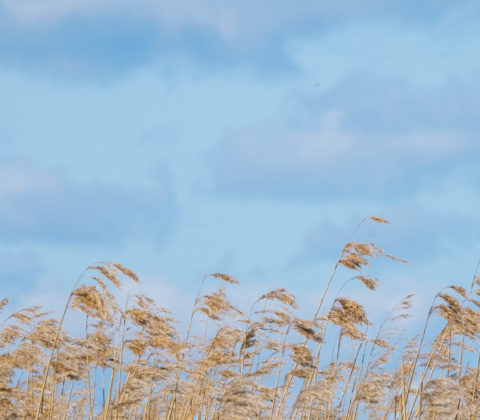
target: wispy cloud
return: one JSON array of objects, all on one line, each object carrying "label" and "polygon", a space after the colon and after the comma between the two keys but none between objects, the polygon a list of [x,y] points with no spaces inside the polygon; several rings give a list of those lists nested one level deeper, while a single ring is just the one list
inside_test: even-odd
[{"label": "wispy cloud", "polygon": [[291,67],[292,63],[285,49],[285,39],[310,33],[322,33],[353,18],[357,19],[383,17],[428,22],[439,17],[451,8],[451,3],[427,1],[418,6],[418,2],[406,1],[393,7],[388,1],[370,2],[351,0],[346,2],[324,1],[306,1],[300,6],[287,1],[237,2],[187,0],[180,3],[169,0],[136,2],[130,0],[116,1],[108,0],[92,1],[67,0],[27,1],[0,0],[0,55],[4,66],[68,77],[106,78],[119,75],[154,61],[171,61],[179,57],[190,59],[197,65],[213,63],[217,65],[234,64],[251,65],[258,70],[280,70]]},{"label": "wispy cloud", "polygon": [[3,241],[34,241],[60,243],[108,243],[113,244],[124,240],[154,235],[160,244],[174,225],[176,204],[175,199],[167,183],[157,189],[139,189],[105,186],[100,184],[78,185],[61,174],[47,171],[38,171],[24,166],[11,165],[0,168],[2,179],[9,181],[0,183],[0,229]]},{"label": "wispy cloud", "polygon": [[[241,2],[214,0],[203,1],[197,0],[190,0],[180,3],[170,0],[147,0],[141,3],[130,0],[115,1],[111,0],[26,0],[19,2],[12,0],[1,0],[0,4],[4,12],[15,18],[31,22],[59,20],[73,15],[106,12],[115,13],[127,11],[133,16],[152,15],[160,21],[167,21],[172,28],[195,24],[216,27],[219,32],[228,31],[246,32],[253,27],[258,31],[267,31],[269,27],[284,26],[298,19],[306,20],[314,16],[325,19],[335,17],[357,17],[371,14],[408,16],[418,20],[436,17],[453,7],[449,1],[425,1],[420,5],[412,0],[408,0],[394,6],[386,0],[366,3],[360,0],[350,0],[341,3],[329,0],[319,2],[308,0],[302,3],[301,7],[293,5],[286,0],[275,1],[269,0],[258,2],[249,1]],[[246,23],[248,28],[242,29],[241,23]],[[267,22],[271,23],[262,28],[259,27]],[[468,3],[467,1],[461,1],[455,4]]]},{"label": "wispy cloud", "polygon": [[212,165],[213,180],[216,190],[230,195],[317,199],[351,194],[356,197],[399,194],[414,189],[432,175],[472,162],[472,156],[479,151],[480,146],[475,138],[479,128],[478,108],[474,107],[476,82],[468,86],[447,85],[431,89],[414,89],[407,84],[376,77],[370,74],[342,80],[325,94],[299,96],[295,106],[289,108],[282,120],[276,119],[245,130],[225,140],[213,152],[217,158]]}]

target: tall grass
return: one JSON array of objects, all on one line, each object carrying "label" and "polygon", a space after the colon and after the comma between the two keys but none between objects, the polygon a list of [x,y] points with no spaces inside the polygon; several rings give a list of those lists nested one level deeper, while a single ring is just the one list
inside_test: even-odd
[{"label": "tall grass", "polygon": [[[385,252],[373,243],[360,243],[349,240],[343,249],[320,295],[318,306],[310,319],[299,319],[296,299],[289,291],[280,288],[265,293],[254,302],[247,313],[240,311],[227,299],[227,288],[238,287],[238,280],[226,274],[214,273],[204,278],[191,312],[187,331],[182,337],[170,312],[142,294],[129,297],[124,305],[118,302],[118,290],[128,281],[139,282],[136,274],[120,264],[100,263],[90,266],[73,288],[60,321],[51,317],[38,306],[24,309],[5,317],[0,329],[0,419],[176,419],[348,419],[365,418],[392,419],[433,418],[472,419],[480,417],[480,350],[478,344],[480,329],[480,278],[475,275],[469,289],[454,284],[436,295],[417,336],[403,340],[398,328],[399,320],[408,316],[411,296],[403,297],[378,327],[372,325],[363,306],[352,298],[343,295],[344,287],[334,281],[340,265],[353,272],[351,280],[376,293],[380,280],[365,274],[365,268],[376,258],[387,258],[397,262],[406,262]],[[84,317],[84,327],[73,336],[62,324],[71,311],[79,311]],[[201,292],[207,282],[218,282],[218,289],[208,293]],[[368,222],[387,223],[383,218],[371,217]],[[0,310],[5,311],[9,300],[0,301]]]}]

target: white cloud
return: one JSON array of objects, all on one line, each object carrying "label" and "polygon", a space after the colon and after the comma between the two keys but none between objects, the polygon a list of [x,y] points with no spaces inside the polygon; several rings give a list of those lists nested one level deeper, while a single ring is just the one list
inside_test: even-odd
[{"label": "white cloud", "polygon": [[443,85],[437,88],[433,96],[430,89],[414,89],[408,84],[363,74],[341,80],[328,91],[318,94],[300,94],[284,114],[224,139],[212,153],[217,159],[211,161],[215,189],[231,195],[251,195],[277,197],[303,197],[309,200],[352,193],[356,195],[381,195],[390,191],[404,192],[410,190],[432,175],[464,165],[480,150],[480,145],[476,140],[478,129],[477,109],[469,106],[477,83],[466,86]]},{"label": "white cloud", "polygon": [[[385,39],[381,49],[389,53],[389,68],[406,68],[398,63],[405,55],[390,53],[401,47],[405,38],[388,36],[392,26],[413,26],[428,27],[453,10],[461,10],[472,0],[460,0],[456,2],[426,0],[420,8],[414,0],[407,0],[392,7],[391,2],[384,0],[369,2],[354,0],[340,2],[307,0],[298,5],[286,0],[241,1],[207,0],[143,0],[0,0],[0,52],[2,66],[57,77],[104,80],[122,75],[155,62],[165,68],[186,65],[214,67],[237,66],[265,74],[287,72],[302,67],[306,79],[318,78],[320,67],[322,81],[344,72],[355,61],[368,66],[379,64],[370,57],[377,57],[378,49],[369,46],[378,44],[378,39]],[[416,48],[419,66],[423,65],[423,49],[431,50],[432,40]],[[296,52],[298,43],[289,46],[288,42],[296,38],[301,45],[308,44],[308,38],[316,38],[313,48],[301,48]],[[356,41],[353,50],[345,50],[344,35]],[[323,43],[325,35],[336,29],[334,36]],[[427,59],[427,63],[443,63],[435,59]],[[365,37],[370,27],[376,28]],[[382,27],[377,25],[378,20],[384,22]],[[312,70],[312,49],[314,57]],[[448,31],[451,25],[445,24]]]},{"label": "white cloud", "polygon": [[317,130],[292,130],[287,127],[272,129],[265,127],[241,134],[236,138],[226,140],[215,153],[219,156],[213,164],[214,183],[234,193],[240,188],[267,195],[278,192],[275,186],[295,195],[294,190],[314,196],[319,193],[335,193],[358,189],[362,191],[384,190],[393,182],[397,184],[407,181],[413,176],[420,176],[423,170],[434,169],[441,165],[449,165],[452,158],[477,149],[469,139],[456,133],[447,133],[439,131],[415,131],[387,136],[369,135],[365,133],[356,135],[334,123],[324,122],[330,118],[327,113]]},{"label": "white cloud", "polygon": [[[37,24],[50,23],[83,15],[94,15],[100,13],[106,17],[125,14],[131,18],[146,17],[156,19],[163,29],[167,28],[173,32],[192,26],[208,28],[218,35],[228,44],[237,43],[242,40],[247,39],[254,42],[258,37],[285,30],[290,26],[309,24],[317,20],[317,26],[325,27],[349,17],[375,15],[391,15],[393,10],[386,1],[370,2],[351,0],[342,2],[328,1],[305,1],[300,6],[285,0],[265,0],[260,2],[249,0],[240,2],[220,0],[188,0],[180,2],[173,0],[147,0],[140,2],[131,0],[0,0],[0,6],[9,18],[28,24]],[[404,16],[418,16],[422,18],[440,13],[448,9],[448,3],[438,4],[426,4],[420,12],[409,1],[396,8],[395,13]]]},{"label": "white cloud", "polygon": [[17,164],[8,164],[10,165],[0,166],[0,200],[10,196],[27,193],[28,191],[38,189],[45,189],[52,185],[54,182],[52,175],[44,171],[39,171],[35,172],[24,166]]},{"label": "white cloud", "polygon": [[1,0],[0,5],[5,13],[11,18],[15,19],[25,24],[46,23],[51,23],[74,15],[80,13],[86,13],[97,12],[107,6],[113,6],[114,2],[107,0],[96,1],[92,0],[24,0],[20,1],[12,0]]}]

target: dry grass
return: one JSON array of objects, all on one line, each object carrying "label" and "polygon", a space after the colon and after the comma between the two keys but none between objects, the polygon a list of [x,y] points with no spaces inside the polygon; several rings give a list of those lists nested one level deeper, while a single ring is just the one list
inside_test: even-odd
[{"label": "dry grass", "polygon": [[[139,282],[136,274],[120,264],[100,263],[90,266],[73,288],[60,320],[51,318],[38,307],[27,308],[5,317],[0,329],[0,419],[64,419],[77,418],[100,419],[344,419],[367,418],[390,419],[435,418],[474,419],[480,417],[480,350],[478,344],[480,332],[480,278],[475,276],[469,290],[455,284],[435,296],[420,335],[410,339],[402,339],[398,327],[399,320],[408,316],[411,295],[401,299],[378,328],[372,325],[363,306],[350,297],[342,296],[344,286],[332,291],[340,265],[356,274],[351,278],[375,294],[381,282],[364,272],[375,257],[403,261],[386,253],[373,243],[358,243],[350,240],[343,249],[321,294],[318,305],[311,319],[299,319],[296,298],[285,289],[275,289],[259,297],[245,315],[227,299],[227,287],[237,287],[239,281],[227,274],[214,273],[204,277],[192,310],[186,334],[181,336],[176,327],[176,321],[167,309],[159,307],[149,297],[140,295],[129,297],[123,306],[118,303],[118,290],[128,281]],[[70,311],[78,311],[84,316],[84,330],[74,336],[65,330],[63,323]],[[205,294],[201,291],[207,282],[220,282],[217,290]],[[0,301],[0,312],[8,310],[8,299]],[[388,223],[385,219],[371,217],[370,222]],[[204,331],[194,327],[204,321]]]}]

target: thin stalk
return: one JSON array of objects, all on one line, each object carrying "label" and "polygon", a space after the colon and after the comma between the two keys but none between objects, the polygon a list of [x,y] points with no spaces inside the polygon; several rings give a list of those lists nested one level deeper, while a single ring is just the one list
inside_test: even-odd
[{"label": "thin stalk", "polygon": [[476,391],[478,383],[479,374],[480,362],[480,352],[478,358],[477,362],[477,366],[475,379],[474,386],[472,392],[472,403],[474,402],[475,398]]},{"label": "thin stalk", "polygon": [[[383,417],[382,415],[382,420],[386,420],[388,416],[388,414],[393,404],[393,402],[396,402],[396,395],[397,397],[396,393],[390,400],[389,403],[386,408]],[[395,409],[395,419],[396,417],[396,407]]]},{"label": "thin stalk", "polygon": [[97,385],[97,366],[95,366],[94,371],[94,380],[93,389],[92,396],[93,394],[92,407],[92,411],[94,414],[95,410],[95,400]]},{"label": "thin stalk", "polygon": [[56,393],[56,375],[54,375],[53,379],[52,392],[51,390],[52,394],[50,399],[49,414],[49,418],[52,419],[53,419],[53,409]]},{"label": "thin stalk", "polygon": [[406,412],[407,414],[406,405],[406,395],[405,380],[404,363],[402,359],[401,366],[401,377],[402,381],[401,385],[402,385],[401,391],[402,407],[402,420],[406,419]]},{"label": "thin stalk", "polygon": [[108,411],[109,409],[112,391],[113,387],[114,379],[116,375],[116,368],[112,366],[112,369],[110,379],[109,388],[107,396],[107,400],[103,411],[103,420],[106,420],[108,415]]},{"label": "thin stalk", "polygon": [[82,273],[77,280],[72,289],[70,293],[65,306],[58,326],[49,357],[47,364],[45,368],[43,379],[38,406],[36,411],[35,420],[38,420],[43,406],[43,399],[48,376],[51,365],[60,334],[67,311],[75,290],[83,277],[83,276],[90,268],[86,268]]},{"label": "thin stalk", "polygon": [[[342,250],[340,255],[333,269],[326,286],[324,290],[321,298],[316,310],[313,318],[316,319],[320,311],[322,305],[327,293],[334,276],[342,258],[346,250],[346,245]],[[356,232],[365,221],[368,218],[364,217],[351,233],[347,241],[347,245],[349,243]]]},{"label": "thin stalk", "polygon": [[153,381],[150,382],[148,397],[144,408],[142,419],[142,420],[146,420],[146,419],[150,418],[147,414],[150,410],[150,403],[152,395],[153,389]]},{"label": "thin stalk", "polygon": [[66,420],[68,415],[68,412],[70,404],[72,394],[74,385],[74,381],[72,379],[72,383],[71,385],[69,394],[67,402],[66,407],[64,418],[63,420]]},{"label": "thin stalk", "polygon": [[185,340],[184,340],[182,353],[177,363],[177,367],[175,381],[174,393],[169,403],[166,420],[169,420],[172,413],[173,407],[175,403],[178,386],[179,376],[180,378],[181,364],[184,360],[185,354],[185,350],[187,346],[190,333],[193,321],[194,315],[197,309],[197,305],[199,301],[202,288],[204,283],[209,274],[203,276],[190,316],[186,334]]},{"label": "thin stalk", "polygon": [[[208,369],[207,365],[204,370],[197,373],[194,388],[193,386],[194,391],[185,405],[184,413],[181,418],[183,420],[187,416],[190,404],[193,407],[193,405],[196,400],[197,393],[197,389],[200,388],[201,389],[205,380],[205,374]],[[211,346],[205,351],[204,350],[206,347],[208,328],[208,317],[205,325],[203,341],[202,349],[202,353],[199,360],[204,360],[210,352]],[[198,385],[201,378],[202,380],[200,387]]]},{"label": "thin stalk", "polygon": [[[473,278],[472,282],[470,286],[469,293],[467,298],[468,306],[466,307],[470,307],[471,297],[473,290],[474,287],[476,283],[477,277],[480,267],[480,259],[477,263],[476,269]],[[459,360],[459,367],[458,378],[460,378],[461,374],[461,365],[462,367],[464,349],[465,335],[463,335],[462,338]]]},{"label": "thin stalk", "polygon": [[90,374],[89,360],[89,356],[88,337],[88,316],[87,314],[85,323],[86,343],[86,366],[87,376],[88,392],[89,414],[89,419],[92,420],[93,418],[92,393],[91,395],[91,391]]},{"label": "thin stalk", "polygon": [[364,342],[363,343],[362,341],[357,350],[352,366],[350,370],[349,376],[347,380],[344,388],[339,402],[338,407],[341,407],[344,398],[352,377],[355,369],[357,360]]},{"label": "thin stalk", "polygon": [[[273,418],[275,407],[278,390],[279,385],[279,381],[285,350],[286,346],[286,342],[289,331],[293,324],[293,320],[289,325],[285,333],[284,339],[282,345],[282,350],[279,364],[277,372],[276,381],[273,398],[271,412],[270,410],[269,420],[272,420]],[[282,415],[283,417],[283,412]]]},{"label": "thin stalk", "polygon": [[[410,371],[409,374],[410,375],[408,384],[407,389],[407,393],[411,388],[416,368],[421,351],[421,350],[430,318],[433,312],[433,308],[434,304],[435,301],[438,296],[438,293],[434,298],[427,317],[418,346],[414,361]],[[408,401],[408,394],[407,395],[407,403]]]},{"label": "thin stalk", "polygon": [[[116,400],[119,401],[122,383],[123,360],[124,345],[126,318],[125,314],[126,314],[128,307],[128,303],[129,297],[127,294],[124,311],[121,315],[121,321],[120,321],[122,326],[121,331],[120,359],[119,374],[117,390],[116,396]],[[118,417],[118,410],[114,418],[117,419]]]},{"label": "thin stalk", "polygon": [[[434,359],[434,356],[438,347],[440,342],[440,347],[442,346],[445,339],[445,336],[447,332],[447,328],[444,328],[441,334],[436,341],[433,349],[430,353],[426,366],[422,374],[419,386],[415,394],[414,400],[408,413],[407,419],[410,419],[417,399],[421,388],[431,363]],[[409,381],[409,385],[406,391],[407,393],[407,399],[411,388],[411,384],[413,379],[414,374],[414,370],[411,371],[411,376]]]},{"label": "thin stalk", "polygon": [[[118,363],[120,355],[120,351],[123,351],[123,346],[124,342],[120,343],[121,331],[121,323],[124,317],[121,317],[120,322],[118,326],[117,340],[115,346],[116,351],[114,355],[114,360],[112,364],[112,368],[111,373],[107,398],[107,400],[103,412],[103,420],[107,419],[108,412],[112,396],[114,385],[114,381],[118,368]],[[121,376],[121,371],[120,374]]]},{"label": "thin stalk", "polygon": [[[342,250],[337,260],[329,278],[321,296],[319,303],[314,313],[313,320],[316,320],[320,311],[329,289],[337,270],[340,263],[346,250],[346,244]],[[282,406],[284,405],[285,399],[287,394],[290,387],[291,381],[293,380],[292,376],[288,376],[283,393],[282,398]],[[350,234],[347,240],[347,244],[350,243],[352,238],[356,232],[360,227],[368,218],[365,216],[353,230]],[[304,343],[305,346],[308,340],[306,337]],[[294,364],[293,368],[294,370],[298,364]]]}]

